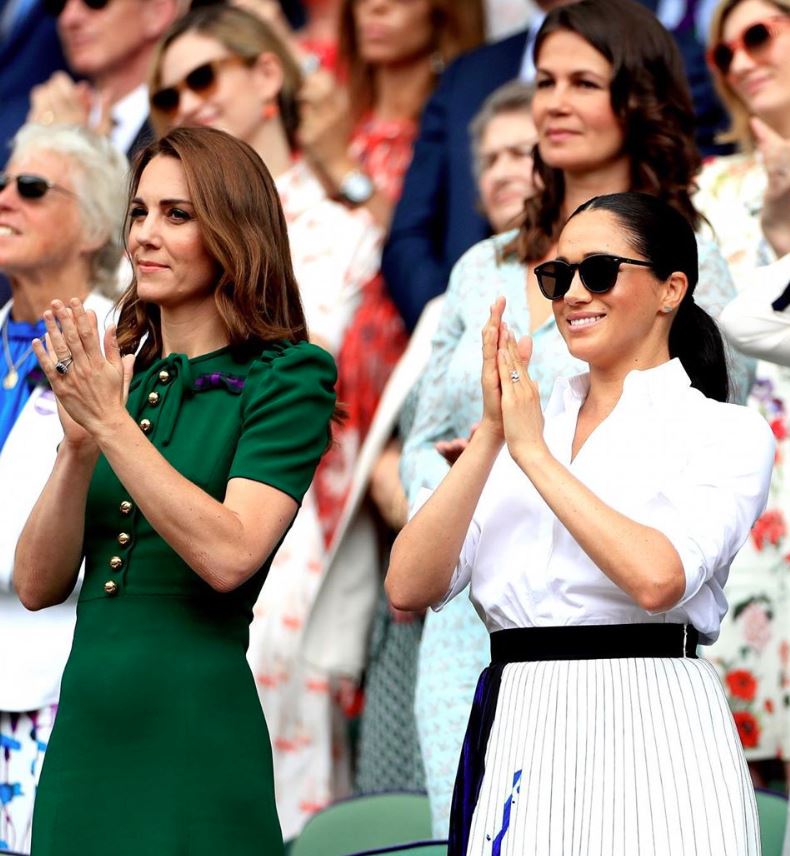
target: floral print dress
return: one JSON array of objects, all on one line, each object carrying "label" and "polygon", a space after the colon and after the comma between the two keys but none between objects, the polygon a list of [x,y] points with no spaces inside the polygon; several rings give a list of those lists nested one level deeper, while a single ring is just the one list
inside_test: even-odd
[{"label": "floral print dress", "polygon": [[[730,606],[718,640],[705,654],[719,669],[747,758],[753,760],[780,758],[790,761],[790,602],[787,588],[790,581],[790,541],[787,526],[790,511],[789,430],[787,409],[790,404],[790,369],[760,360],[748,403],[767,419],[776,438],[777,448],[768,506],[752,530],[751,536],[733,563],[725,592]],[[701,175],[695,203],[709,221],[738,286],[747,284],[754,278],[754,269],[775,259],[762,233],[759,221],[766,176],[755,156],[739,154],[715,159],[707,164]]]}]

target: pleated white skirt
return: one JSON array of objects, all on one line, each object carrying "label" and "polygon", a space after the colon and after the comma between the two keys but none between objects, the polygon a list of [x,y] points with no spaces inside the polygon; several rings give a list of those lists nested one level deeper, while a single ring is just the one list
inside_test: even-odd
[{"label": "pleated white skirt", "polygon": [[495,714],[485,754],[485,770],[471,823],[467,856],[710,856],[760,856],[759,828],[754,793],[731,714],[717,674],[709,662],[690,658],[632,658],[513,663],[504,667]]}]

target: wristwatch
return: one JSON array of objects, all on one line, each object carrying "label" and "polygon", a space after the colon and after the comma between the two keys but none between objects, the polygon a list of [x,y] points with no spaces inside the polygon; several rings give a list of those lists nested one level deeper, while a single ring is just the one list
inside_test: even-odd
[{"label": "wristwatch", "polygon": [[375,190],[372,180],[366,173],[358,169],[351,169],[343,178],[340,183],[338,190],[338,196],[345,202],[353,206],[363,205],[371,198]]}]

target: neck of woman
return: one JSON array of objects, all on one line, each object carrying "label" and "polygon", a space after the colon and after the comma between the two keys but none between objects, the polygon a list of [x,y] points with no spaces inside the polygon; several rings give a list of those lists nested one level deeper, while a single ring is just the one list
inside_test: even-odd
[{"label": "neck of woman", "polygon": [[583,406],[588,415],[599,415],[602,420],[614,407],[621,396],[626,376],[633,370],[642,371],[651,369],[668,362],[670,358],[667,340],[662,336],[648,338],[636,354],[630,355],[627,359],[602,366],[590,366],[590,389]]},{"label": "neck of woman", "polygon": [[790,140],[790,111],[785,109],[781,109],[774,112],[769,115],[767,114],[759,117],[774,131],[778,134],[785,140]]},{"label": "neck of woman", "polygon": [[250,138],[246,140],[255,150],[264,162],[274,178],[278,177],[288,170],[293,164],[294,159],[282,124],[279,118],[261,121]]},{"label": "neck of woman", "polygon": [[565,171],[564,175],[565,185],[565,195],[561,214],[563,223],[581,205],[596,196],[629,191],[630,187],[630,163],[625,159],[619,159],[592,171],[576,172]]},{"label": "neck of woman", "polygon": [[384,120],[418,119],[421,111],[435,84],[435,74],[430,65],[430,58],[425,55],[407,63],[378,66],[374,71],[373,85],[375,102],[373,112],[377,118]]},{"label": "neck of woman", "polygon": [[196,308],[194,304],[182,307],[161,307],[162,355],[167,356],[172,353],[183,353],[190,359],[215,351],[229,344],[228,332],[216,308],[212,294]]},{"label": "neck of woman", "polygon": [[81,260],[73,264],[57,267],[21,272],[9,275],[13,302],[11,314],[12,320],[34,323],[41,319],[45,310],[49,309],[53,300],[58,299],[66,302],[74,297],[84,301],[91,289],[89,264]]}]

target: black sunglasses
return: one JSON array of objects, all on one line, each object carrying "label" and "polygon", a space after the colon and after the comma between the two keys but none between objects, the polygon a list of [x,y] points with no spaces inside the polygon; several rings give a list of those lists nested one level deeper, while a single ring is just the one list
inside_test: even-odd
[{"label": "black sunglasses", "polygon": [[21,174],[14,176],[4,172],[0,176],[0,193],[14,180],[18,195],[25,199],[39,199],[43,197],[52,189],[73,197],[77,196],[73,192],[41,176],[29,174]]},{"label": "black sunglasses", "polygon": [[722,41],[711,47],[707,55],[708,63],[724,75],[728,73],[737,49],[743,49],[751,56],[768,46],[777,33],[781,25],[790,21],[790,17],[783,15],[778,15],[753,24],[745,29],[738,37],[728,42]]},{"label": "black sunglasses", "polygon": [[200,65],[187,74],[182,81],[172,86],[161,89],[152,94],[150,99],[153,107],[162,113],[172,115],[178,110],[181,94],[185,88],[197,94],[209,96],[217,82],[218,71],[225,65],[238,63],[245,64],[251,61],[234,55],[230,55]]},{"label": "black sunglasses", "polygon": [[[43,0],[43,6],[45,11],[50,15],[57,17],[62,13],[68,0]],[[80,0],[86,7],[92,10],[100,10],[108,6],[109,0]]]},{"label": "black sunglasses", "polygon": [[638,260],[606,254],[592,254],[575,265],[558,259],[545,262],[534,269],[541,292],[550,300],[559,300],[568,292],[577,268],[583,284],[588,291],[598,294],[607,292],[615,286],[621,264],[630,264],[645,267],[653,267],[650,261]]}]

